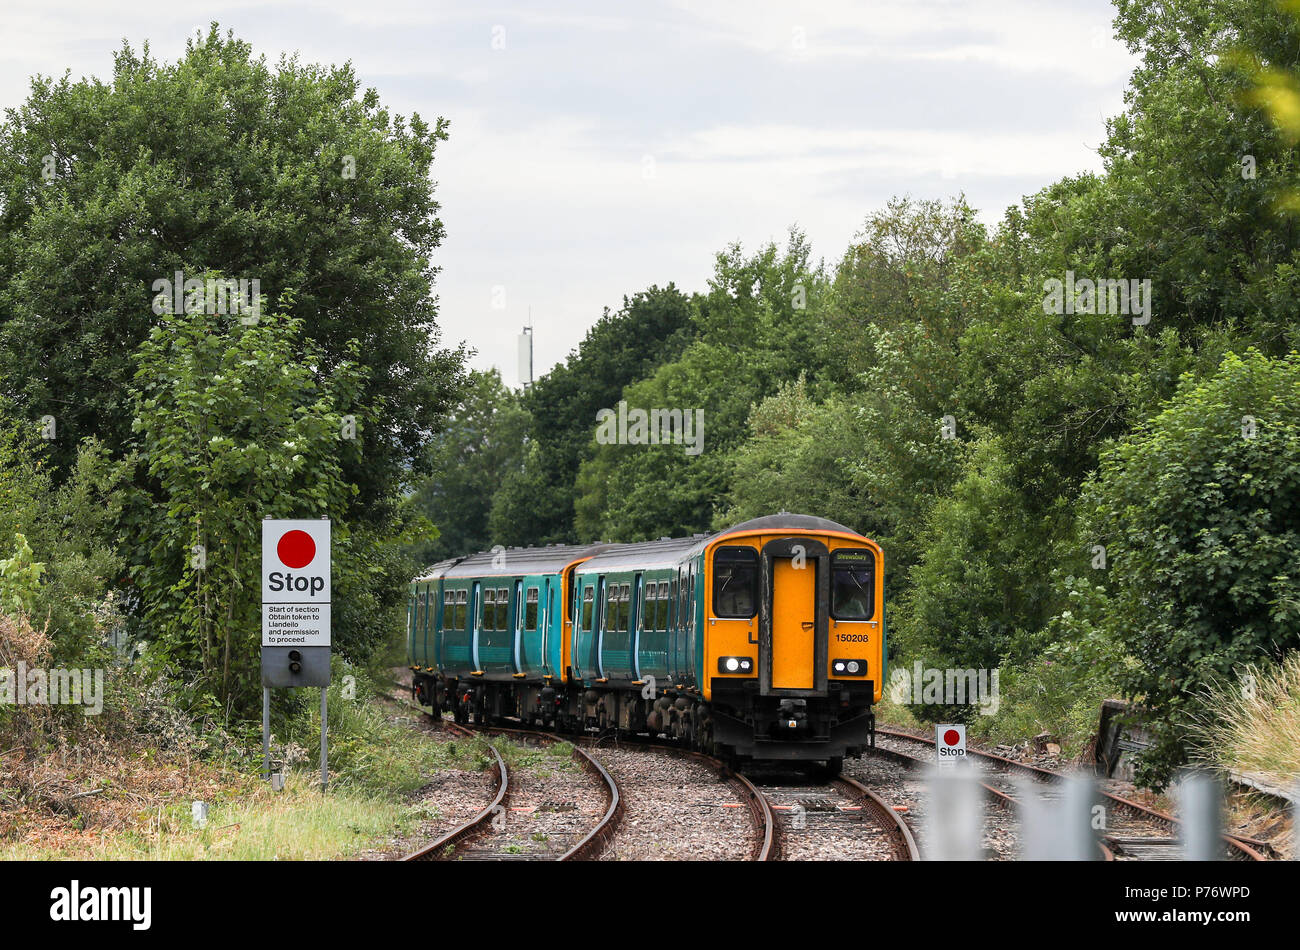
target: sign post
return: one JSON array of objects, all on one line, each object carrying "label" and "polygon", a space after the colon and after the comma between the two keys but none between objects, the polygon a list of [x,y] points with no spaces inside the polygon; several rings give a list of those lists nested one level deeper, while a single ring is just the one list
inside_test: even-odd
[{"label": "sign post", "polygon": [[936,760],[939,766],[956,765],[966,759],[966,726],[962,724],[936,724]]},{"label": "sign post", "polygon": [[327,692],[330,680],[331,626],[331,524],[329,520],[266,520],[262,523],[262,679],[264,690],[264,763],[269,774],[269,697],[272,688],[321,687],[321,772],[323,789],[327,783]]}]

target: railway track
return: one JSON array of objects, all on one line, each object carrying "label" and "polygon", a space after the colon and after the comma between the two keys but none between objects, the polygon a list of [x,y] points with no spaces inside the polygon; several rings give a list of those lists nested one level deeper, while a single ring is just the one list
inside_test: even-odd
[{"label": "railway track", "polygon": [[[780,786],[758,785],[750,775],[731,770],[724,762],[700,752],[659,741],[627,738],[622,740],[654,754],[663,754],[700,762],[729,784],[751,814],[754,832],[749,858],[755,862],[799,858],[809,851],[805,845],[814,841],[839,841],[847,845],[834,854],[821,850],[820,856],[842,859],[856,857],[897,860],[919,860],[919,854],[914,835],[904,819],[875,793],[854,779],[844,777],[825,783]],[[497,724],[480,730],[515,736],[553,738],[551,734],[524,728]],[[778,814],[787,812],[804,816],[800,828],[784,828]],[[598,749],[610,736],[579,739],[575,749],[584,743]],[[822,803],[833,797],[837,804],[824,808]],[[831,817],[831,822],[822,821],[822,815]],[[811,822],[806,821],[810,811],[814,816]],[[818,854],[817,845],[811,851]]]},{"label": "railway track", "polygon": [[852,778],[841,777],[824,784],[778,772],[757,779],[759,790],[772,809],[781,815],[779,855],[784,860],[919,860],[919,852],[911,829],[897,812],[866,786]]},{"label": "railway track", "polygon": [[[703,765],[732,787],[733,791],[750,813],[753,831],[753,836],[748,858],[753,861],[775,860],[779,857],[780,843],[777,818],[771,802],[748,777],[732,770],[722,761],[703,753],[660,741],[640,738],[628,739],[624,737],[623,742],[654,754],[661,754],[697,762]],[[613,736],[607,735],[586,740],[598,749]]]},{"label": "railway track", "polygon": [[[1181,860],[1183,855],[1178,835],[1181,823],[1175,817],[1106,791],[1099,791],[1107,810],[1108,826],[1099,843],[1105,859],[1160,861]],[[1028,777],[1043,785],[1043,798],[1050,801],[1057,793],[1066,775],[978,750],[968,748],[968,758],[980,772],[980,783],[989,797],[1003,807],[1014,806],[1019,789],[1012,776]],[[929,761],[904,751],[904,747],[932,749],[933,743],[927,738],[893,730],[878,728],[876,753],[899,760],[908,759],[919,765]],[[1263,861],[1268,847],[1266,843],[1227,834],[1222,836],[1225,858],[1244,861]]]},{"label": "railway track", "polygon": [[[494,842],[496,838],[513,832],[510,810],[527,780],[511,782],[511,773],[501,752],[483,737],[491,732],[510,733],[531,741],[558,742],[558,738],[547,733],[509,729],[471,729],[446,720],[436,720],[444,729],[469,738],[480,739],[495,758],[492,768],[497,788],[496,796],[481,812],[432,842],[406,856],[406,861],[443,860],[526,860],[549,859],[563,861],[592,860],[599,857],[607,845],[623,813],[623,800],[617,783],[599,761],[577,745],[572,746],[574,758],[582,769],[597,779],[606,803],[599,820],[590,828],[553,827],[546,831],[547,852],[507,851]],[[544,801],[537,808],[559,811],[574,810],[571,803]],[[555,856],[555,840],[564,840],[566,846]]]}]

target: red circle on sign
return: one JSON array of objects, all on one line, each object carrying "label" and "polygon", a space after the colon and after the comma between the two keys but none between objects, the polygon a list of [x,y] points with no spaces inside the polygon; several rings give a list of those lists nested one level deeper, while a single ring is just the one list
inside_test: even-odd
[{"label": "red circle on sign", "polygon": [[948,746],[956,745],[960,739],[960,735],[958,731],[954,729],[949,729],[944,734],[944,741]]},{"label": "red circle on sign", "polygon": [[280,561],[287,566],[295,569],[304,567],[312,562],[316,554],[316,546],[314,540],[307,532],[295,529],[285,533],[277,544],[277,554]]}]

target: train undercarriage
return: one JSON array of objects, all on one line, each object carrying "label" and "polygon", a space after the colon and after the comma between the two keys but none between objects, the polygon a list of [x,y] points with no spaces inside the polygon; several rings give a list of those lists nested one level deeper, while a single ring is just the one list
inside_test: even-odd
[{"label": "train undercarriage", "polygon": [[636,686],[588,688],[514,682],[465,680],[417,672],[412,691],[417,704],[452,714],[457,723],[487,725],[510,720],[571,735],[613,733],[667,738],[735,765],[758,761],[803,763],[837,775],[845,757],[856,758],[874,744],[873,683],[834,684],[825,696],[758,696],[755,683],[722,689],[716,680],[712,703],[683,690],[638,691]]}]

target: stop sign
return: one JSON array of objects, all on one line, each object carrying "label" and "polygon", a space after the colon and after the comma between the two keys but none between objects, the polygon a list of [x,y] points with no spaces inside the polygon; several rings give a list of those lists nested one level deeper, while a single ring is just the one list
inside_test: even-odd
[{"label": "stop sign", "polygon": [[936,724],[936,759],[940,765],[953,764],[962,760],[966,757],[966,728],[964,724]]},{"label": "stop sign", "polygon": [[264,520],[262,535],[262,559],[263,647],[329,647],[331,642],[331,577],[330,522],[326,520],[303,520]]}]

